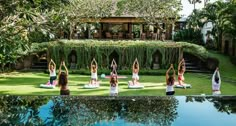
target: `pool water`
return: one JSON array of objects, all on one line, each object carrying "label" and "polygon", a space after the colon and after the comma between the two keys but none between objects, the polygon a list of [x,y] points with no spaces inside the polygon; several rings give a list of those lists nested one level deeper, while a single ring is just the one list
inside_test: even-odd
[{"label": "pool water", "polygon": [[0,125],[28,125],[69,126],[67,125],[75,126],[79,125],[84,126],[84,125],[101,126],[170,126],[221,126],[236,126],[236,97],[232,96],[215,97],[205,96],[188,96],[166,97],[147,97],[143,96],[139,97],[101,97],[79,96],[0,96]]}]

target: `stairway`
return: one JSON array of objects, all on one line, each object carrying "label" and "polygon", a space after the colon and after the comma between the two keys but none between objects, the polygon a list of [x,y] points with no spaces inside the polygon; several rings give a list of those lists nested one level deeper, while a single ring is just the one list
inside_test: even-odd
[{"label": "stairway", "polygon": [[202,68],[198,65],[197,64],[195,61],[185,58],[183,59],[185,59],[186,71],[186,72],[195,73],[211,73],[209,70]]},{"label": "stairway", "polygon": [[45,59],[40,59],[39,62],[33,63],[31,69],[36,70],[43,70],[48,69],[47,62],[47,60]]}]

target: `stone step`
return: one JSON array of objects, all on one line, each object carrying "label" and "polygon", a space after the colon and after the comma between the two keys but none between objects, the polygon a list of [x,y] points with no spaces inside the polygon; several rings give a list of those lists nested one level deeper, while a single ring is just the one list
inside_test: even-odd
[{"label": "stone step", "polygon": [[213,73],[211,71],[203,70],[187,70],[186,68],[186,72],[193,73]]},{"label": "stone step", "polygon": [[46,62],[47,64],[47,59],[40,59],[39,62]]},{"label": "stone step", "polygon": [[196,66],[186,66],[186,69],[190,69],[193,70],[191,69],[199,70],[200,68]]},{"label": "stone step", "polygon": [[47,62],[36,62],[38,63],[33,63],[33,66],[47,66],[48,65]]},{"label": "stone step", "polygon": [[48,69],[47,66],[32,66],[31,69]]}]

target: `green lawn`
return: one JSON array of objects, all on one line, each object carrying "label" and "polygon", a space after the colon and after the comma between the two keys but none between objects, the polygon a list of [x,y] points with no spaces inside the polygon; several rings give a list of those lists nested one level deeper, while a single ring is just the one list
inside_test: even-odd
[{"label": "green lawn", "polygon": [[[26,95],[59,95],[59,88],[51,89],[45,89],[39,88],[39,84],[44,83],[48,80],[48,75],[43,73],[32,73],[11,73],[10,76],[6,75],[0,78],[0,94]],[[127,82],[132,78],[129,75],[127,79],[119,79],[119,96],[134,96],[141,95],[145,96],[150,95],[165,95],[165,76],[140,76],[140,82],[145,85],[144,89],[127,89]],[[90,78],[89,76],[79,75],[74,74],[69,76],[69,87],[71,91],[71,95],[102,95],[104,96],[109,95],[109,79],[99,79],[102,81],[100,89],[83,89],[83,85],[87,83]],[[192,89],[176,89],[176,95],[197,95],[203,94],[211,95],[211,81],[209,77],[201,74],[185,73],[186,82],[192,84]],[[236,95],[235,88],[236,90],[236,84],[231,83],[222,81],[222,95]]]},{"label": "green lawn", "polygon": [[[39,84],[45,83],[49,79],[49,75],[42,72],[27,72],[25,73],[13,72],[8,74],[6,73],[0,75],[0,94],[23,95],[59,95],[59,88],[51,89],[45,89],[39,88]],[[140,95],[145,96],[157,96],[165,95],[165,76],[140,76],[140,82],[146,87],[143,89],[127,89],[127,82],[132,79],[129,75],[127,79],[119,79],[119,96],[136,96]],[[229,60],[229,57],[214,52],[210,52],[210,55],[220,59],[220,71],[222,78],[222,85],[221,87],[222,95],[236,95],[236,66],[232,65]],[[83,89],[83,85],[89,82],[90,77],[88,76],[73,74],[69,74],[69,88],[71,91],[71,95],[98,95],[105,96],[109,95],[109,79],[99,79],[102,81],[100,89]],[[198,95],[203,94],[210,95],[212,94],[211,89],[211,75],[207,74],[189,73],[185,74],[186,83],[192,84],[192,89],[175,89],[177,95]]]}]

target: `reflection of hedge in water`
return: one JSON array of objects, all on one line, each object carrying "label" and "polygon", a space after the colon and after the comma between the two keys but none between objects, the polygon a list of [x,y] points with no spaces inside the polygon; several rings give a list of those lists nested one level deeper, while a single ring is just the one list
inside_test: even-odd
[{"label": "reflection of hedge in water", "polygon": [[[169,125],[176,119],[177,115],[176,109],[178,104],[177,100],[173,97],[165,97],[167,98],[159,97],[125,97],[113,99],[112,97],[97,97],[99,98],[91,97],[92,98],[86,97],[83,98],[79,97],[73,97],[71,98],[67,97],[63,97],[63,99],[59,98],[54,99],[54,107],[53,112],[54,118],[60,124],[65,125],[69,124],[86,125],[91,125],[101,121],[110,121],[115,120],[118,116],[128,122],[133,123],[149,124],[156,125]],[[132,98],[135,99],[136,100],[132,100]]]},{"label": "reflection of hedge in water", "polygon": [[223,97],[225,96],[220,97],[216,97],[210,96],[206,97],[186,96],[186,102],[197,102],[202,103],[206,101],[206,100],[213,103],[214,107],[219,111],[222,112],[226,112],[228,114],[236,114],[236,97],[234,96],[229,96]]},{"label": "reflection of hedge in water", "polygon": [[[110,121],[115,120],[118,116],[123,119],[127,122],[140,123],[147,125],[151,123],[151,125],[170,125],[176,118],[178,113],[176,109],[178,105],[178,101],[173,97],[115,97],[117,98],[109,97],[72,97],[74,96],[67,97],[63,97],[59,96],[55,97],[43,96],[0,96],[0,125],[92,125],[97,122],[104,121]],[[217,110],[221,112],[225,112],[229,114],[236,113],[236,96],[218,97],[214,97],[186,96],[186,102],[195,102],[203,103],[208,101],[212,103]],[[54,101],[52,105],[46,106],[46,110],[40,112],[47,112],[39,117],[39,107],[46,104],[50,100]],[[42,116],[45,118],[40,118]]]},{"label": "reflection of hedge in water", "polygon": [[38,113],[38,108],[43,105],[47,103],[50,97],[40,96],[0,96],[0,125],[43,125],[43,121],[39,118]]},{"label": "reflection of hedge in water", "polygon": [[66,41],[50,43],[49,46],[49,53],[51,57],[55,60],[58,65],[62,56],[65,60],[68,65],[68,57],[72,50],[75,50],[77,55],[77,68],[87,68],[90,64],[91,60],[94,56],[97,60],[100,68],[105,67],[107,68],[110,64],[111,59],[111,54],[117,53],[119,57],[118,58],[118,66],[124,68],[130,68],[135,58],[137,57],[142,68],[150,68],[153,61],[152,56],[156,51],[160,52],[161,56],[161,65],[163,68],[169,66],[170,63],[177,63],[182,55],[182,49],[179,44],[171,43],[156,42],[136,41],[100,41],[98,42],[90,40],[85,41]]}]

